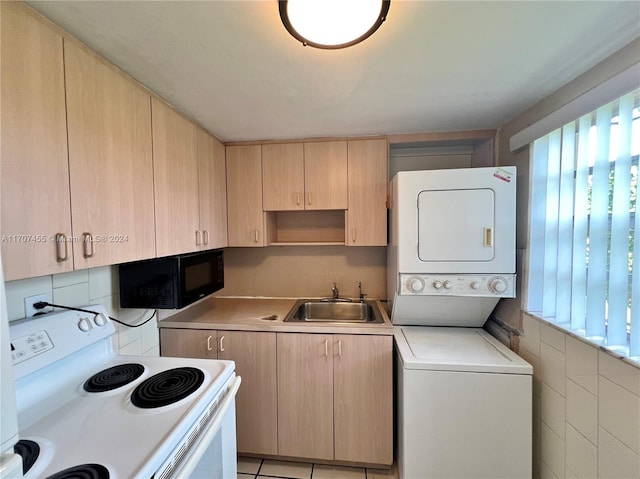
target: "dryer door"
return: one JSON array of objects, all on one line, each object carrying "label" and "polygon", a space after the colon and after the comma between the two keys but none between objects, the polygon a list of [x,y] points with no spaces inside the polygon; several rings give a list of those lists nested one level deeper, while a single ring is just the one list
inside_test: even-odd
[{"label": "dryer door", "polygon": [[418,258],[424,262],[485,262],[492,261],[495,255],[493,234],[495,229],[495,195],[493,189],[458,189],[421,191],[418,196]]}]

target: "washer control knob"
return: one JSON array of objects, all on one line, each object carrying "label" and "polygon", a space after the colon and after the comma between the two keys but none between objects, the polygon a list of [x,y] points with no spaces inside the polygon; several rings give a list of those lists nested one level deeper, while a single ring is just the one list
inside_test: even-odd
[{"label": "washer control knob", "polygon": [[90,320],[87,318],[81,318],[78,324],[78,326],[80,330],[85,332],[89,331],[92,327]]},{"label": "washer control knob", "polygon": [[432,284],[435,289],[438,290],[442,288],[442,282],[438,280],[435,280]]},{"label": "washer control knob", "polygon": [[504,278],[497,277],[490,280],[489,287],[490,290],[495,293],[501,293],[505,292],[507,288],[507,284]]},{"label": "washer control knob", "polygon": [[470,285],[473,290],[478,290],[480,287],[480,283],[478,281],[474,281],[470,283],[472,284]]},{"label": "washer control knob", "polygon": [[443,284],[444,288],[447,289],[447,290],[452,288],[452,284],[451,281],[447,280],[445,280]]},{"label": "washer control knob", "polygon": [[407,282],[407,287],[410,292],[415,293],[419,293],[423,291],[425,285],[423,279],[419,277],[411,277]]},{"label": "washer control knob", "polygon": [[106,325],[107,321],[107,319],[104,313],[98,313],[94,318],[94,322],[96,325],[97,326],[101,327]]}]

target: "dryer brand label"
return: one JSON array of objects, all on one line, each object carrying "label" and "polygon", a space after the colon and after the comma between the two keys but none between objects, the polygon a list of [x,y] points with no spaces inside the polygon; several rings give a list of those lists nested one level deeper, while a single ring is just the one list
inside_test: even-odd
[{"label": "dryer brand label", "polygon": [[512,179],[512,173],[504,169],[500,168],[496,168],[494,172],[493,176],[499,179],[508,183],[510,183]]}]

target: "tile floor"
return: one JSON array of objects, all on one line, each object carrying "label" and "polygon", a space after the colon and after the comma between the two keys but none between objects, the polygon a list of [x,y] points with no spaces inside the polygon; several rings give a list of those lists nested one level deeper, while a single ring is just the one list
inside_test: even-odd
[{"label": "tile floor", "polygon": [[243,457],[238,457],[238,479],[354,479],[397,479],[397,473],[394,466],[389,470],[383,470],[313,464]]}]

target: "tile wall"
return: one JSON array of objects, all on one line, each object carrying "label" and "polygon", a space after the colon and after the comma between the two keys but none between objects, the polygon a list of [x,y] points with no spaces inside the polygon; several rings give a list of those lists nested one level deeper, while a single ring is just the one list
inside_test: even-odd
[{"label": "tile wall", "polygon": [[[137,324],[152,314],[151,310],[119,309],[117,267],[106,266],[103,267],[7,282],[6,289],[8,315],[10,321],[25,318],[24,298],[41,293],[47,294],[47,301],[56,304],[79,307],[91,304],[102,304],[112,317],[131,324]],[[114,348],[119,354],[159,356],[159,336],[155,318],[137,329],[116,324],[117,332],[114,336]]]},{"label": "tile wall", "polygon": [[523,313],[524,336],[520,340],[520,355],[534,367],[534,478],[640,478],[640,369],[534,316]]}]

